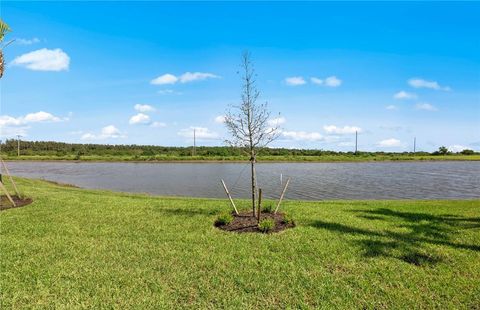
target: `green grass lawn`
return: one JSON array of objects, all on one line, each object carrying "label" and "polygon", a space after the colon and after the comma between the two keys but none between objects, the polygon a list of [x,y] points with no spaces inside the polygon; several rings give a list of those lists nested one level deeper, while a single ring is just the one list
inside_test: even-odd
[{"label": "green grass lawn", "polygon": [[[480,201],[335,201],[313,202],[285,201],[284,210],[296,219],[297,227],[272,235],[227,233],[214,228],[213,223],[217,214],[228,209],[227,200],[176,198],[167,198],[89,190],[59,186],[41,181],[18,179],[20,188],[36,201],[29,206],[0,212],[0,272],[1,308],[119,308],[223,308],[246,309],[284,308],[397,309],[439,308],[480,309]],[[241,201],[240,205],[247,209],[247,201]]]}]

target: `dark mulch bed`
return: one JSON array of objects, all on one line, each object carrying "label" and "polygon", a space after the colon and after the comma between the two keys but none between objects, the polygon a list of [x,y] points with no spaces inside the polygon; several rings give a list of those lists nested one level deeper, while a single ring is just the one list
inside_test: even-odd
[{"label": "dark mulch bed", "polygon": [[[217,226],[220,229],[227,231],[241,233],[246,233],[253,232],[262,233],[258,227],[258,222],[256,218],[252,216],[252,211],[248,212],[243,212],[237,215],[232,213],[234,219],[230,224]],[[284,214],[279,212],[277,214],[262,212],[260,216],[260,220],[270,218],[274,219],[275,223],[275,228],[269,232],[272,233],[279,232],[286,229],[295,227],[295,223],[284,223]]]},{"label": "dark mulch bed", "polygon": [[8,209],[22,207],[30,204],[34,201],[30,198],[23,198],[23,199],[17,196],[11,196],[15,203],[15,207],[12,206],[11,203],[5,195],[1,195],[3,196],[0,196],[0,211],[2,211]]}]

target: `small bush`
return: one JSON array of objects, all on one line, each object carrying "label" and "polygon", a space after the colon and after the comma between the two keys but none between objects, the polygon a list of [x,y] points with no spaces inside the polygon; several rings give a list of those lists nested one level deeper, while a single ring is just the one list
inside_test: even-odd
[{"label": "small bush", "polygon": [[294,224],[294,220],[293,219],[290,215],[286,214],[284,214],[284,218],[282,219],[282,223],[285,224],[289,225],[290,224]]},{"label": "small bush", "polygon": [[274,209],[274,208],[273,204],[266,204],[263,208],[262,212],[263,211],[265,213],[273,213]]},{"label": "small bush", "polygon": [[258,226],[260,231],[264,233],[267,233],[271,231],[275,228],[275,222],[273,219],[267,218],[269,219],[264,219],[259,222]]},{"label": "small bush", "polygon": [[225,213],[218,216],[215,222],[215,226],[221,226],[229,224],[233,221],[233,216],[229,213]]}]

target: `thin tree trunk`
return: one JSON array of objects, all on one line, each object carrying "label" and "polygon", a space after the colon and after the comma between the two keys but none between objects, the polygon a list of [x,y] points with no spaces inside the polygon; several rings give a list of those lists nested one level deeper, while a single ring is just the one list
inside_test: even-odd
[{"label": "thin tree trunk", "polygon": [[255,160],[255,155],[253,151],[252,150],[251,156],[251,160],[250,158],[251,164],[251,171],[252,191],[252,203],[253,217],[255,217],[256,205],[256,179]]}]

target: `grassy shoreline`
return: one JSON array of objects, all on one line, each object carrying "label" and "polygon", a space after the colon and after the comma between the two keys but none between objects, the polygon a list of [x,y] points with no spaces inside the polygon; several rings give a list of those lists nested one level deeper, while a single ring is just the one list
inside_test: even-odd
[{"label": "grassy shoreline", "polygon": [[[480,155],[469,155],[451,154],[449,155],[376,155],[371,156],[339,155],[311,156],[258,156],[257,160],[260,162],[270,162],[274,163],[291,162],[317,162],[321,163],[338,162],[382,162],[386,161],[391,162],[431,161],[480,161]],[[57,156],[35,156],[21,155],[20,157],[3,155],[3,160],[14,161],[55,161],[100,162],[161,162],[165,163],[184,162],[188,163],[203,162],[247,162],[249,157],[229,156],[225,157],[217,156],[155,156],[104,156],[86,155],[79,158],[73,155]]]},{"label": "grassy shoreline", "polygon": [[[2,309],[35,307],[56,308],[240,308],[244,309],[303,308],[454,308],[475,309],[480,303],[480,200],[453,201],[286,201],[283,210],[295,218],[297,226],[278,234],[270,235],[228,233],[212,227],[217,214],[229,210],[228,201],[219,199],[171,198],[75,188],[30,179],[16,178],[20,189],[35,202],[29,206],[0,212],[0,280]],[[237,200],[240,209],[248,208],[248,200]]]}]

